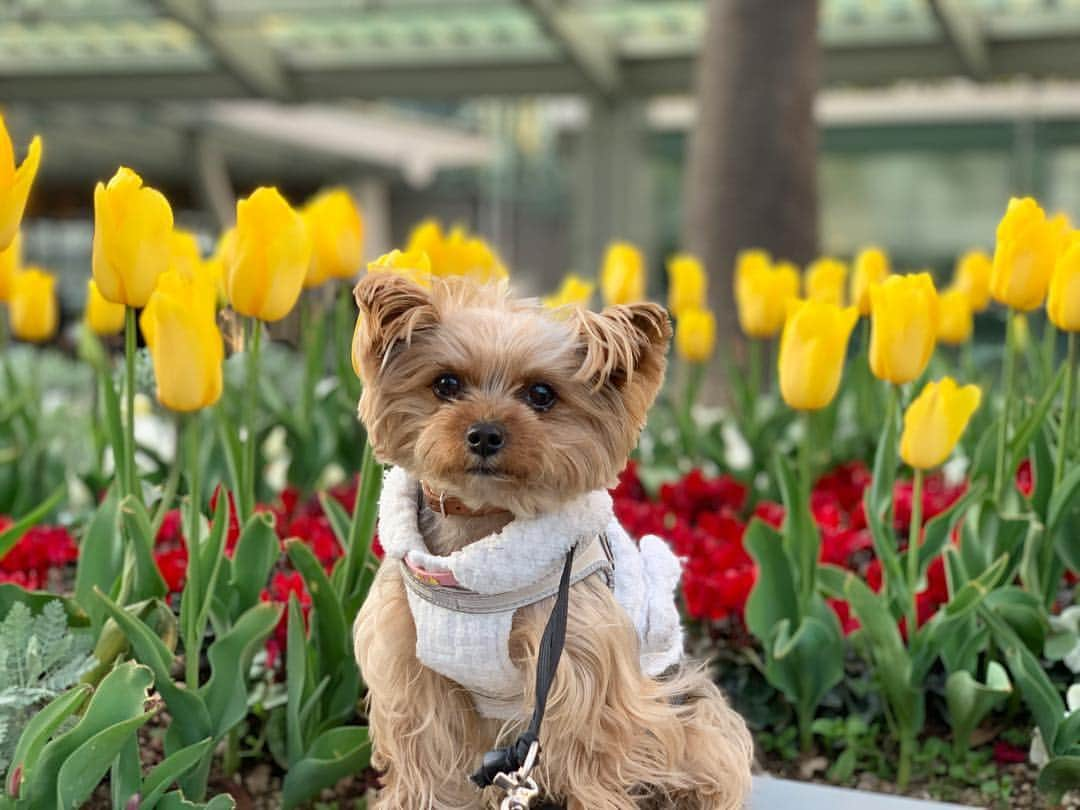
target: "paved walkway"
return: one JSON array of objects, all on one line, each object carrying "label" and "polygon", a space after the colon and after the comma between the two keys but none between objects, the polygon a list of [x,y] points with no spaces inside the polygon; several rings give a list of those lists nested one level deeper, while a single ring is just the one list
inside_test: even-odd
[{"label": "paved walkway", "polygon": [[945,810],[962,807],[960,805],[918,800],[914,799],[818,785],[764,776],[755,776],[748,810]]}]

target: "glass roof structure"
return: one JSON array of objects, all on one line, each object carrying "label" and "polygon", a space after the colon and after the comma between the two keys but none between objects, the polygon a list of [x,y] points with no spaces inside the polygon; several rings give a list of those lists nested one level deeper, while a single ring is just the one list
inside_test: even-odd
[{"label": "glass roof structure", "polygon": [[[259,97],[296,101],[336,98],[439,97],[579,92],[644,96],[687,91],[705,25],[705,0],[5,0],[0,3],[0,98],[7,100],[181,99]],[[1080,0],[821,0],[821,31],[827,85],[878,85],[906,78],[920,79],[964,75],[983,80],[1020,76],[1080,77]]]}]

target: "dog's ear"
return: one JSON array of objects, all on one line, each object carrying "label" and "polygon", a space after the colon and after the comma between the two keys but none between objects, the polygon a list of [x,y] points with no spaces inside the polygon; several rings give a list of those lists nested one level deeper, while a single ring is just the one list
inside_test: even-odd
[{"label": "dog's ear", "polygon": [[632,391],[644,398],[646,409],[658,391],[663,379],[668,348],[672,333],[670,321],[664,308],[653,302],[609,307],[598,313],[582,309],[577,310],[578,328],[582,364],[577,376],[590,382],[598,388],[608,385],[627,393]]},{"label": "dog's ear", "polygon": [[437,325],[439,320],[437,311],[427,290],[396,274],[385,272],[367,273],[355,287],[354,295],[359,311],[352,344],[352,357],[354,368],[359,376],[364,377],[364,372],[377,373],[388,361],[396,345],[409,342],[414,334]]}]

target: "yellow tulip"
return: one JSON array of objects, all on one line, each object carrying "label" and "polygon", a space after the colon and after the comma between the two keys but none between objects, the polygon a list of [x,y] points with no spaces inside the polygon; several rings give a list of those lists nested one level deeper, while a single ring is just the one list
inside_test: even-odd
[{"label": "yellow tulip", "polygon": [[602,296],[606,305],[630,304],[642,301],[645,296],[645,264],[643,255],[637,247],[627,242],[613,242],[607,248],[602,264],[600,281]]},{"label": "yellow tulip", "polygon": [[32,139],[23,163],[16,168],[13,146],[2,115],[0,115],[0,251],[7,249],[15,238],[23,216],[31,187],[39,167],[42,149],[41,139],[37,135]]},{"label": "yellow tulip", "polygon": [[1055,264],[1064,242],[1067,221],[1060,215],[1049,220],[1037,203],[1031,198],[1012,198],[998,228],[990,284],[991,295],[1000,303],[1021,311],[1029,311],[1037,308],[1043,303]]},{"label": "yellow tulip", "polygon": [[860,315],[869,315],[871,310],[869,293],[871,286],[882,283],[891,272],[890,265],[888,257],[883,250],[877,247],[867,247],[855,257],[853,273],[851,278],[850,299],[853,305],[857,307]]},{"label": "yellow tulip", "polygon": [[711,358],[715,348],[716,338],[716,323],[714,314],[706,309],[684,309],[676,322],[675,341],[676,349],[681,357],[688,362],[705,363]]},{"label": "yellow tulip", "polygon": [[842,262],[836,259],[828,257],[822,257],[809,264],[806,273],[806,294],[807,298],[827,301],[839,307],[844,305],[844,292],[847,273],[847,266]]},{"label": "yellow tulip", "polygon": [[419,286],[427,288],[431,286],[431,260],[427,253],[421,250],[405,251],[395,249],[381,256],[367,265],[368,272],[390,272],[408,279]]},{"label": "yellow tulip", "polygon": [[93,277],[102,295],[109,301],[133,307],[144,307],[152,292],[158,276],[168,268],[171,257],[172,211],[166,198],[155,189],[144,186],[141,177],[122,166],[107,184],[97,183],[94,197],[95,223],[93,238],[92,263]]},{"label": "yellow tulip", "polygon": [[318,286],[331,278],[349,279],[358,273],[362,265],[363,235],[363,226],[360,213],[351,195],[343,189],[332,189],[318,194],[305,205],[302,212],[311,238],[312,248],[311,260],[304,284],[306,288]]},{"label": "yellow tulip", "polygon": [[31,342],[44,342],[53,337],[57,331],[59,313],[55,289],[56,280],[54,276],[37,268],[30,267],[16,273],[13,279],[11,295],[9,301],[9,315],[12,334],[18,339]]},{"label": "yellow tulip", "polygon": [[1048,317],[1055,326],[1063,331],[1076,332],[1080,331],[1080,240],[1074,239],[1058,260],[1050,283],[1047,310]]},{"label": "yellow tulip", "polygon": [[939,317],[937,333],[937,338],[941,343],[949,345],[961,345],[967,342],[971,337],[973,329],[973,315],[969,296],[963,289],[951,288],[939,295]]},{"label": "yellow tulip", "polygon": [[21,267],[21,236],[17,233],[6,250],[0,250],[0,302],[7,301],[10,297],[12,284],[14,276]]},{"label": "yellow tulip", "polygon": [[678,253],[668,259],[667,266],[669,281],[669,309],[677,319],[684,310],[705,308],[707,301],[707,277],[701,262],[695,257],[686,253]]},{"label": "yellow tulip", "polygon": [[216,319],[216,290],[211,279],[205,274],[201,273],[190,275],[176,267],[162,274],[159,278],[154,292],[140,316],[139,325],[147,345],[153,344],[156,319],[155,308],[162,296],[156,295],[159,291],[167,298],[186,301],[190,307],[197,309],[201,317]]},{"label": "yellow tulip", "polygon": [[170,269],[174,269],[183,274],[192,277],[198,275],[202,270],[202,259],[196,235],[188,231],[176,228],[170,235]]},{"label": "yellow tulip", "polygon": [[743,251],[736,260],[735,293],[740,327],[749,338],[769,338],[775,336],[783,326],[789,301],[798,297],[799,278],[797,269],[789,263],[779,263],[772,268],[767,254],[758,250]]},{"label": "yellow tulip", "polygon": [[94,280],[90,277],[87,281],[87,296],[84,315],[84,320],[87,326],[97,335],[106,336],[118,334],[124,327],[125,319],[125,306],[106,300],[100,293]]},{"label": "yellow tulip", "polygon": [[952,378],[944,377],[940,381],[928,383],[905,412],[900,447],[900,455],[906,463],[915,468],[925,470],[938,466],[948,458],[980,402],[982,391],[975,385],[958,386]]},{"label": "yellow tulip", "polygon": [[417,225],[410,234],[405,253],[423,252],[429,256],[432,275],[443,277],[450,276],[468,276],[480,283],[490,283],[505,280],[508,274],[497,253],[483,239],[469,234],[464,228],[456,226],[446,235],[438,221],[428,219]]},{"label": "yellow tulip", "polygon": [[952,286],[963,291],[967,294],[972,312],[977,313],[984,311],[989,306],[990,296],[990,281],[992,270],[992,258],[982,250],[970,250],[962,255],[959,259],[956,266]]},{"label": "yellow tulip", "polygon": [[542,303],[549,308],[556,309],[566,306],[588,307],[596,285],[593,281],[584,279],[575,274],[567,274],[557,292],[544,298]]},{"label": "yellow tulip", "polygon": [[227,301],[225,285],[227,258],[230,253],[235,237],[235,228],[229,228],[220,234],[213,252],[210,257],[203,262],[203,276],[212,283],[216,290],[218,303],[224,305]]},{"label": "yellow tulip", "polygon": [[793,300],[789,305],[790,310],[781,335],[778,366],[781,394],[790,407],[800,410],[816,410],[828,406],[837,393],[845,360],[848,341],[859,316],[856,307],[841,308],[827,300]]},{"label": "yellow tulip", "polygon": [[217,326],[213,306],[206,307],[205,281],[185,279],[180,273],[172,272],[165,275],[152,296],[142,321],[154,368],[158,401],[174,411],[189,412],[212,405],[220,398],[223,383],[222,370],[224,351],[222,338]]},{"label": "yellow tulip", "polygon": [[226,253],[226,289],[228,298],[235,312],[269,322],[281,320],[293,309],[299,297],[311,257],[311,243],[302,217],[288,203],[274,187],[260,187],[251,196],[237,203],[237,222],[232,243]]},{"label": "yellow tulip", "polygon": [[917,378],[926,368],[934,349],[937,333],[939,311],[938,296],[930,273],[923,273],[890,276],[884,283],[871,287],[871,312],[870,367],[876,377],[894,383],[907,383]]}]

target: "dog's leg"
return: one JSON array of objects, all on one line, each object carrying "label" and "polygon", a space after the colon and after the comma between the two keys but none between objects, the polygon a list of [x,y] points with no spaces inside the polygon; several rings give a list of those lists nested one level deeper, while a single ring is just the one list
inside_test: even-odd
[{"label": "dog's leg", "polygon": [[372,764],[382,772],[382,786],[372,810],[475,810],[482,807],[480,794],[467,782],[467,775],[483,750],[482,725],[474,710],[470,696],[456,684],[422,665],[415,655],[416,630],[396,563],[383,563],[353,627],[356,657],[368,688],[368,720],[374,748]]},{"label": "dog's leg", "polygon": [[[735,810],[742,807],[749,788],[752,742],[745,726],[704,672],[689,668],[661,681],[641,674],[636,631],[608,588],[597,578],[590,578],[571,590],[566,641],[562,660],[551,690],[542,735],[544,754],[536,777],[544,791],[567,802],[568,810],[636,810],[647,807],[678,808],[682,810]],[[527,711],[531,711],[533,683],[538,645],[553,602],[549,599],[518,612],[511,638],[511,653],[525,674]]]}]

